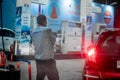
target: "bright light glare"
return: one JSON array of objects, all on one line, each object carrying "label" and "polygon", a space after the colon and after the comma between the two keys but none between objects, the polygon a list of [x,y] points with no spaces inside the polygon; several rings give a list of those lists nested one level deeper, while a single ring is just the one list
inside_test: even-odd
[{"label": "bright light glare", "polygon": [[88,56],[91,56],[95,54],[95,50],[94,49],[90,49],[92,50],[88,51]]},{"label": "bright light glare", "polygon": [[29,47],[24,47],[22,48],[21,49],[22,52],[21,55],[29,55]]},{"label": "bright light glare", "polygon": [[112,6],[106,6],[106,10],[110,11],[111,13],[113,9],[112,10]]},{"label": "bright light glare", "polygon": [[66,5],[71,5],[69,4],[73,3],[73,0],[67,0],[66,4],[67,3]]},{"label": "bright light glare", "polygon": [[27,44],[23,44],[25,45],[20,45],[21,53],[21,55],[29,55],[29,45]]}]

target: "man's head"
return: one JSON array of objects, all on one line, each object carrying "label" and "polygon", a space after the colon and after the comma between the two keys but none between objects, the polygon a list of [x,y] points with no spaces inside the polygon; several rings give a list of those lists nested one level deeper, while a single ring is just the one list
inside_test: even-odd
[{"label": "man's head", "polygon": [[46,26],[47,22],[46,16],[44,15],[38,15],[37,20],[38,25],[41,26]]}]

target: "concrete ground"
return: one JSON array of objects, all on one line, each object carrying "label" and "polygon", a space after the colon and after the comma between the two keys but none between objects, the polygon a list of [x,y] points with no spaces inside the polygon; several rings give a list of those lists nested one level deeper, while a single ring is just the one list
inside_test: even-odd
[{"label": "concrete ground", "polygon": [[[57,66],[59,72],[60,80],[81,80],[82,76],[82,73],[85,61],[84,59],[63,59],[59,60],[56,60]],[[21,80],[30,80],[28,78],[27,67],[27,63],[25,62],[21,62],[21,69],[20,67],[21,71]],[[32,80],[36,80],[36,65],[34,60],[31,60],[32,70]],[[12,63],[10,64],[15,64],[16,66],[16,63]],[[46,76],[45,80],[48,80]]]},{"label": "concrete ground", "polygon": [[57,61],[58,71],[59,69],[60,80],[81,80],[82,73],[84,65],[84,59],[72,59],[68,60],[59,60]]}]

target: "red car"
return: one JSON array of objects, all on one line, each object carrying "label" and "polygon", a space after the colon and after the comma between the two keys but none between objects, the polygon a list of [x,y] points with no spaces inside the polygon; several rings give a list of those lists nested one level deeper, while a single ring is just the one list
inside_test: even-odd
[{"label": "red car", "polygon": [[113,30],[108,30],[100,34],[99,38],[98,39],[96,43],[91,46],[87,48],[86,59],[86,61],[83,74],[83,80],[120,80],[120,29],[111,29]]}]

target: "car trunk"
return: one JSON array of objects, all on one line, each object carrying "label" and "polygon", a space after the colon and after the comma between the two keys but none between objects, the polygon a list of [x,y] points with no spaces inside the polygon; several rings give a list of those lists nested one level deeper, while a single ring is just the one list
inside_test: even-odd
[{"label": "car trunk", "polygon": [[100,70],[101,69],[109,70],[116,71],[120,71],[120,53],[114,53],[114,54],[110,52],[108,53],[103,53],[98,55],[97,53],[96,62]]}]

